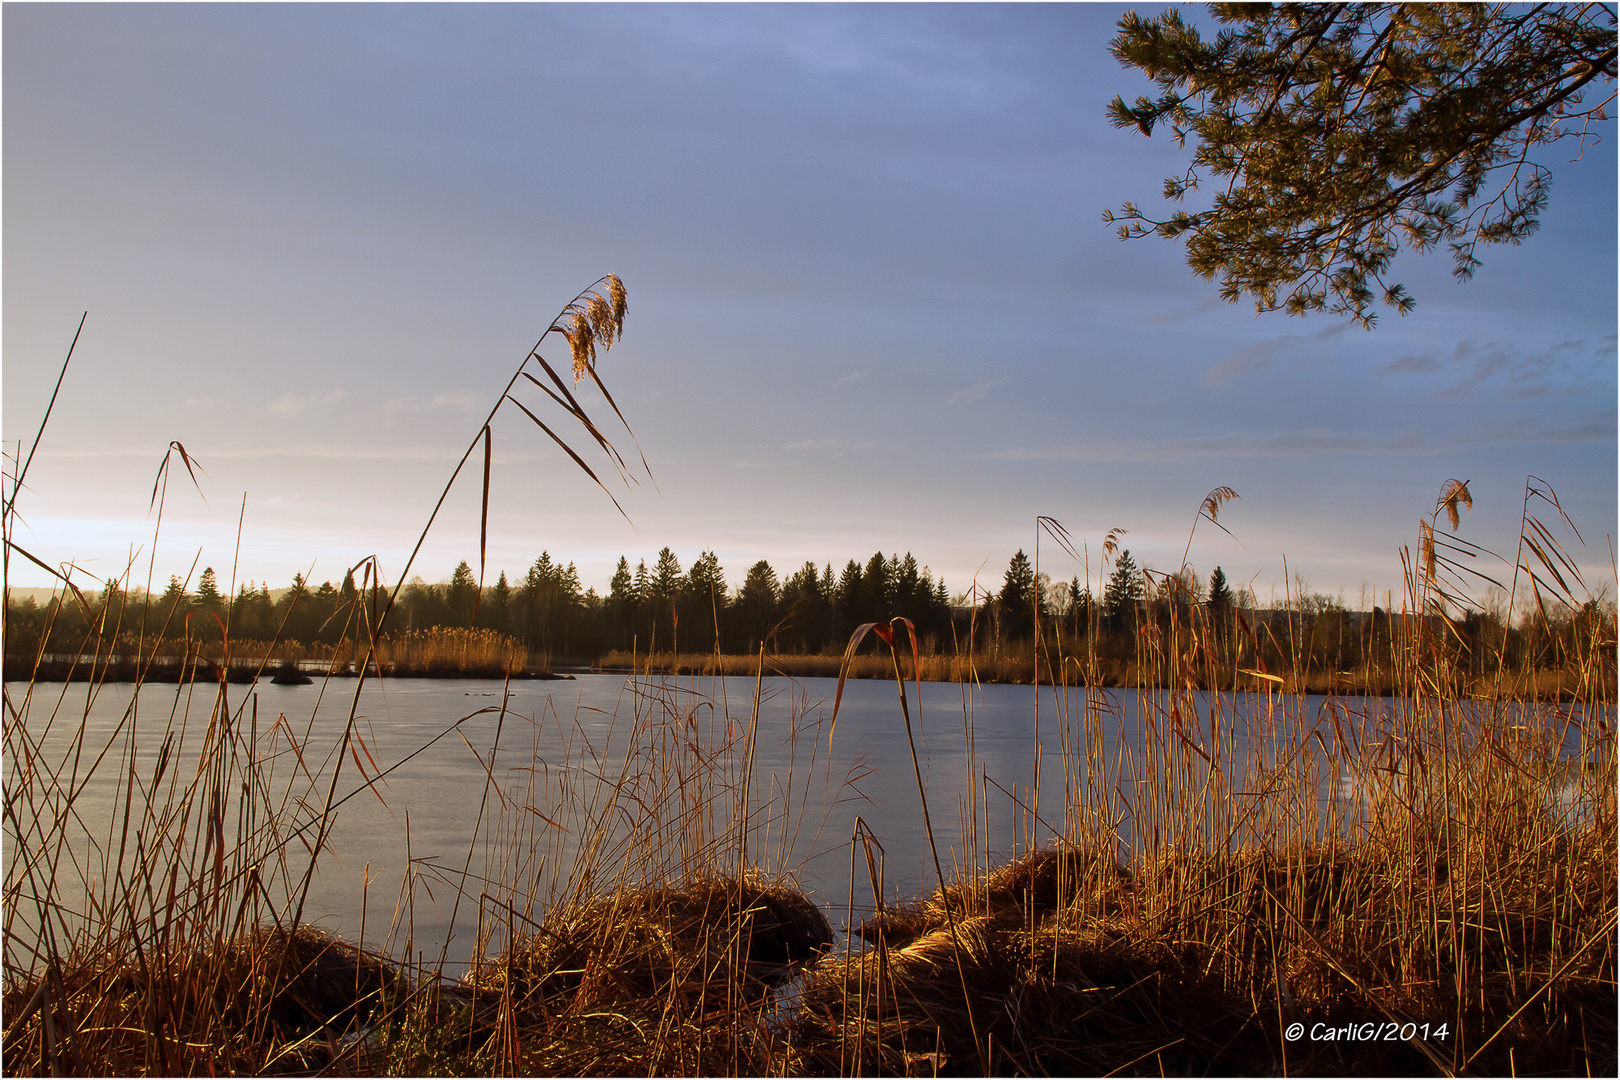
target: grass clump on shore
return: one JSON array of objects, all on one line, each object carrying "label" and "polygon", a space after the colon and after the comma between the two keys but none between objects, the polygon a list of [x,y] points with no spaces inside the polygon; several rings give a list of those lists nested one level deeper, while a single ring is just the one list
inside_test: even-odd
[{"label": "grass clump on shore", "polygon": [[4,993],[7,1072],[12,1074],[187,1075],[308,1073],[330,1067],[355,1040],[341,1037],[381,1015],[409,986],[390,960],[330,937],[307,925],[291,932],[259,927],[222,942],[151,947],[130,939],[128,947],[103,951],[79,950],[59,958],[35,981],[8,980]]},{"label": "grass clump on shore", "polygon": [[[1599,1072],[1615,1059],[1613,944],[1600,937],[1601,919],[1576,929],[1549,892],[1596,913],[1614,906],[1602,883],[1616,859],[1612,838],[1589,837],[1539,886],[1527,876],[1540,868],[1522,852],[1508,884],[1487,867],[1500,892],[1487,914],[1469,909],[1433,868],[1395,863],[1369,846],[1346,851],[1256,852],[1203,860],[1182,856],[1131,873],[1110,861],[1075,859],[1058,872],[1056,851],[1038,851],[913,906],[870,919],[859,928],[870,947],[817,966],[806,989],[789,1072],[824,1075],[861,1073],[1041,1075],[1172,1074],[1434,1075],[1467,1069],[1482,1074]],[[1405,907],[1434,916],[1432,956],[1409,924]],[[1293,1022],[1307,1030],[1373,1032],[1380,1038],[1286,1038]],[[1449,951],[1461,927],[1486,943],[1471,957]],[[984,1022],[978,1046],[970,1036],[969,1002]],[[965,968],[966,997],[952,974],[958,948]],[[943,911],[949,903],[961,913],[954,939]],[[1473,1047],[1473,1060],[1456,1061],[1456,1045]],[[1421,978],[1419,972],[1449,972],[1453,978]]]}]

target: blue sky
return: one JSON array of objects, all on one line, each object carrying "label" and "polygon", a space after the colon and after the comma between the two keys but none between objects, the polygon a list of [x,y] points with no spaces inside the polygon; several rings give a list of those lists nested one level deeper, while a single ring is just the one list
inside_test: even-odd
[{"label": "blue sky", "polygon": [[[1325,316],[1294,318],[1223,304],[1169,241],[1118,242],[1100,214],[1132,198],[1151,210],[1185,153],[1105,123],[1106,101],[1148,89],[1107,55],[1118,6],[46,6],[7,4],[3,14],[4,439],[30,441],[81,311],[90,315],[23,499],[18,543],[51,563],[73,561],[97,578],[122,574],[137,551],[135,583],[211,564],[226,579],[334,578],[369,554],[396,576],[447,475],[517,363],[560,306],[603,272],[620,274],[631,298],[624,339],[600,365],[657,479],[616,493],[633,525],[516,411],[497,418],[489,570],[518,575],[546,548],[601,591],[617,558],[715,550],[734,584],[758,557],[779,569],[909,549],[959,593],[974,579],[996,586],[1014,549],[1032,547],[1036,514],[1053,515],[1096,555],[1103,533],[1118,526],[1138,561],[1173,570],[1204,493],[1227,484],[1242,496],[1194,540],[1190,560],[1268,595],[1293,574],[1352,603],[1400,586],[1400,553],[1448,477],[1470,480],[1476,503],[1463,535],[1511,554],[1526,473],[1551,482],[1588,541],[1577,555],[1594,584],[1613,583],[1608,541],[1616,522],[1616,159],[1613,121],[1577,163],[1572,143],[1545,152],[1556,179],[1541,231],[1521,248],[1491,249],[1472,284],[1453,283],[1444,256],[1397,261],[1418,308],[1369,332]],[[457,488],[413,571],[435,581],[477,553],[478,491],[472,476]],[[181,441],[203,466],[202,495],[172,484],[155,549],[148,498],[168,441]],[[1081,570],[1043,546],[1043,568],[1062,580]],[[13,562],[13,584],[44,585],[46,575]]]}]

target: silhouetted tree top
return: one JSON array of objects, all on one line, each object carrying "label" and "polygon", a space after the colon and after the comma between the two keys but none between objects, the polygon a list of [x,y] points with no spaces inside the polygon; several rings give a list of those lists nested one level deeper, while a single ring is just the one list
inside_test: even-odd
[{"label": "silhouetted tree top", "polygon": [[1327,311],[1373,326],[1374,285],[1386,303],[1405,315],[1414,302],[1401,285],[1384,280],[1394,255],[1404,246],[1423,252],[1446,242],[1460,280],[1473,275],[1479,243],[1519,243],[1538,228],[1552,174],[1532,153],[1567,136],[1585,143],[1591,122],[1606,119],[1612,88],[1587,105],[1592,83],[1613,85],[1616,63],[1616,12],[1599,4],[1220,4],[1208,5],[1223,28],[1208,41],[1173,8],[1151,19],[1128,12],[1110,48],[1117,60],[1152,77],[1162,91],[1157,100],[1115,98],[1107,110],[1112,124],[1150,134],[1163,123],[1195,151],[1186,173],[1165,180],[1164,197],[1180,203],[1214,177],[1210,207],[1154,220],[1132,202],[1104,215],[1124,239],[1152,234],[1185,240],[1189,267],[1209,280],[1219,277],[1224,300],[1252,297],[1258,310]]},{"label": "silhouetted tree top", "polygon": [[683,575],[679,560],[667,545],[659,553],[650,585],[650,594],[653,599],[666,603],[672,600],[679,592]]},{"label": "silhouetted tree top", "polygon": [[609,598],[620,604],[634,603],[638,598],[626,556],[621,556],[609,584]]},{"label": "silhouetted tree top", "polygon": [[218,611],[223,607],[223,599],[218,589],[216,574],[212,567],[206,567],[199,579],[197,598],[197,606],[207,610]]},{"label": "silhouetted tree top", "polygon": [[1131,606],[1143,599],[1144,587],[1141,574],[1128,549],[1121,552],[1106,585],[1103,600],[1103,613],[1110,618],[1116,617],[1124,612]]},{"label": "silhouetted tree top", "polygon": [[1031,564],[1027,556],[1019,549],[1009,561],[999,599],[1004,607],[1010,610],[1020,610],[1027,611],[1032,607],[1035,579]]},{"label": "silhouetted tree top", "polygon": [[725,602],[728,590],[723,568],[714,551],[704,551],[693,563],[687,575],[686,584],[688,594],[705,605],[711,605],[717,602],[722,606]]},{"label": "silhouetted tree top", "polygon": [[779,603],[781,591],[778,578],[774,570],[766,560],[759,560],[748,569],[743,583],[738,589],[738,602],[744,604],[754,604],[766,607]]}]

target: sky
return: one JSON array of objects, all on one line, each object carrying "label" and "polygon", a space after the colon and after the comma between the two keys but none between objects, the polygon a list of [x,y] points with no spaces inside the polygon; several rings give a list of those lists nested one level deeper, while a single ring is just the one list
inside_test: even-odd
[{"label": "sky", "polygon": [[[5,5],[3,12],[3,436],[11,456],[32,443],[81,315],[89,313],[19,500],[15,544],[87,584],[124,575],[136,586],[215,568],[221,582],[334,580],[369,555],[396,581],[448,477],[533,342],[573,295],[610,271],[629,289],[624,335],[598,368],[635,435],[614,428],[598,393],[581,399],[638,470],[628,485],[536,394],[524,401],[587,457],[625,513],[510,404],[494,420],[487,577],[519,577],[544,549],[602,592],[617,561],[715,551],[733,585],[762,557],[784,575],[800,566],[910,551],[954,592],[999,584],[1013,551],[1034,549],[1037,514],[1062,522],[1090,566],[1042,542],[1042,572],[1098,580],[1102,537],[1117,527],[1138,564],[1175,570],[1206,492],[1227,485],[1241,496],[1193,534],[1187,560],[1205,577],[1216,565],[1264,602],[1292,582],[1361,607],[1401,592],[1401,557],[1448,477],[1469,481],[1475,504],[1459,534],[1512,560],[1527,474],[1549,482],[1585,540],[1572,550],[1594,591],[1614,593],[1617,463],[1615,123],[1597,124],[1598,144],[1547,150],[1555,181],[1540,232],[1519,248],[1492,247],[1472,283],[1453,282],[1447,257],[1402,255],[1394,268],[1418,305],[1369,331],[1322,314],[1296,318],[1225,304],[1169,240],[1118,241],[1101,214],[1130,199],[1157,213],[1163,180],[1188,160],[1173,141],[1110,128],[1105,104],[1151,88],[1107,53],[1122,6]],[[434,582],[479,553],[480,459],[474,455],[409,572]],[[172,440],[198,462],[197,486],[173,472],[157,514],[153,480]],[[49,585],[47,573],[14,558],[11,585]],[[541,354],[563,361],[567,346],[552,335]]]}]

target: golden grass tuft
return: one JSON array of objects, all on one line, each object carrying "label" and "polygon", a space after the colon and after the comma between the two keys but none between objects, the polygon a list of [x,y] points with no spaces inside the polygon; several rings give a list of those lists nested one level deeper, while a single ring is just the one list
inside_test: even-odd
[{"label": "golden grass tuft", "polygon": [[519,1014],[538,1015],[604,1007],[634,999],[657,1000],[689,995],[712,1008],[715,994],[732,1001],[740,987],[746,1000],[756,1000],[819,956],[833,938],[822,911],[795,889],[754,879],[714,879],[667,887],[622,890],[573,911],[557,911],[534,934],[471,971],[466,982],[482,992],[508,995]]},{"label": "golden grass tuft", "polygon": [[[900,1075],[975,1074],[987,1058],[991,1074],[1105,1075],[1120,1070],[1135,1074],[1431,1074],[1452,1064],[1452,1048],[1460,1038],[1477,1047],[1500,1029],[1508,1036],[1473,1062],[1472,1071],[1581,1071],[1609,1067],[1616,1055],[1613,938],[1580,941],[1545,895],[1575,887],[1581,909],[1612,911],[1613,835],[1572,839],[1563,866],[1537,889],[1521,856],[1517,872],[1484,871],[1500,888],[1501,903],[1486,912],[1461,907],[1445,866],[1392,861],[1373,848],[1166,857],[1133,874],[1077,853],[1040,850],[861,925],[867,948],[817,964],[791,1025],[789,1072],[825,1075],[878,1072]],[[1465,1030],[1427,1041],[1434,1058],[1406,1040],[1286,1040],[1283,1027],[1443,1023],[1460,1009]],[[1438,955],[1416,955],[1425,946],[1401,930],[1406,907],[1433,912]],[[966,982],[984,1043],[973,1045],[945,905],[969,914],[956,925]],[[1450,927],[1469,926],[1485,944],[1464,958],[1444,949]],[[1473,964],[1468,999],[1459,1001],[1456,980],[1418,977],[1416,972],[1454,970]],[[1529,987],[1559,967],[1564,977],[1515,1017]],[[1056,892],[1059,879],[1073,875],[1073,885]]]},{"label": "golden grass tuft", "polygon": [[27,980],[8,983],[4,993],[6,1071],[10,1074],[194,1075],[300,1073],[330,1068],[354,1049],[343,1033],[380,1015],[405,984],[392,962],[304,925],[291,933],[268,927],[216,947],[144,950],[135,947],[80,954]]},{"label": "golden grass tuft", "polygon": [[420,1052],[422,1028],[438,1028],[455,1064],[484,1074],[615,1075],[755,1074],[771,1071],[786,1049],[771,1027],[778,1004],[772,992],[821,954],[831,940],[831,930],[819,909],[795,888],[750,877],[741,879],[716,877],[672,887],[625,888],[584,904],[555,908],[542,925],[498,955],[482,960],[456,984],[438,984],[419,997],[418,1016],[405,1015],[387,1042],[391,1067],[410,1072],[432,1064]]}]

